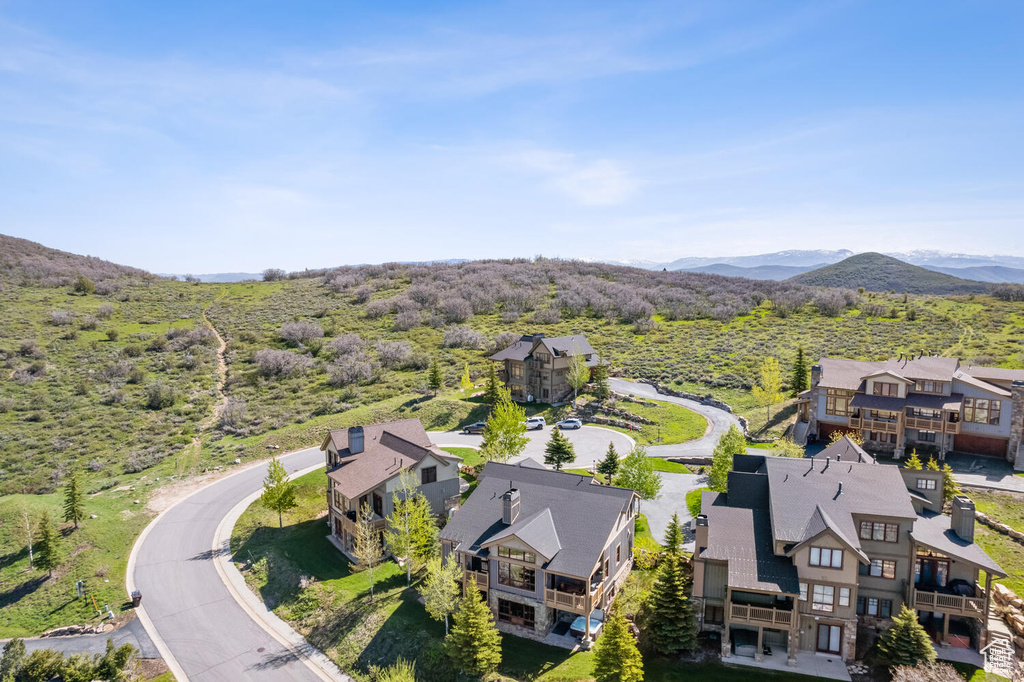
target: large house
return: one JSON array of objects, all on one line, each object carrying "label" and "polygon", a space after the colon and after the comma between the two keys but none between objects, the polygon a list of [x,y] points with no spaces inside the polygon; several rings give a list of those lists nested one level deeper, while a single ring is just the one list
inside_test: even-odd
[{"label": "large house", "polygon": [[358,512],[366,504],[372,511],[373,524],[383,533],[387,517],[393,512],[393,493],[399,487],[401,471],[410,471],[416,478],[419,493],[430,501],[433,512],[439,516],[445,515],[459,504],[459,471],[461,458],[448,454],[432,444],[418,418],[330,431],[320,448],[325,454],[327,469],[327,499],[332,542],[347,553],[351,553],[354,544]]},{"label": "large house", "polygon": [[572,356],[582,355],[587,366],[594,367],[602,361],[584,336],[546,337],[543,333],[523,336],[509,347],[493,355],[488,359],[503,364],[498,375],[510,390],[513,400],[534,400],[544,402],[555,402],[566,399],[572,391],[567,376]]},{"label": "large house", "polygon": [[820,439],[828,439],[833,432],[861,431],[868,449],[892,453],[899,460],[909,449],[932,450],[941,457],[952,451],[1003,458],[1019,469],[1024,469],[1024,450],[1021,446],[1024,427],[1024,370],[1016,370],[962,365],[957,359],[933,356],[916,356],[873,362],[824,358],[811,368],[811,388],[800,394],[798,436],[815,435]]},{"label": "large house", "polygon": [[693,595],[702,602],[701,630],[720,632],[723,656],[782,657],[797,667],[798,652],[823,652],[847,660],[856,657],[859,633],[865,649],[904,604],[913,610],[939,645],[979,649],[987,643],[992,579],[1007,575],[974,541],[974,505],[968,497],[956,496],[950,516],[942,515],[942,472],[906,469],[876,463],[846,438],[816,458],[801,459],[737,454],[725,493],[704,492],[696,524]]},{"label": "large house", "polygon": [[[529,459],[515,465],[488,462],[481,474],[478,486],[440,533],[443,555],[454,559],[462,567],[464,584],[475,580],[502,631],[542,640],[558,622],[570,623],[610,604],[631,570],[635,520],[640,500],[633,490],[597,484],[592,477],[549,470]],[[591,636],[591,618],[582,618],[581,635]]]}]

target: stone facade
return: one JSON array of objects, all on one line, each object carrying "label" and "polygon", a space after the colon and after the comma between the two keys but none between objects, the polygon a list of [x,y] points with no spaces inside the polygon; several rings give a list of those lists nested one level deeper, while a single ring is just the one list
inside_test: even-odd
[{"label": "stone facade", "polygon": [[497,628],[501,631],[521,637],[542,641],[549,633],[554,623],[554,610],[546,606],[542,600],[509,592],[500,592],[496,590],[490,590],[488,596],[488,604],[493,614],[498,614],[498,600],[501,599],[534,607],[534,629],[515,625],[501,621],[495,616]]}]

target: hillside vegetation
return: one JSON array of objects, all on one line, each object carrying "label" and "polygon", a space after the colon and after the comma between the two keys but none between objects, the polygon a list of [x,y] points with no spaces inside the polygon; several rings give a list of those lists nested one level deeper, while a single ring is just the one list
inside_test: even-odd
[{"label": "hillside vegetation", "polygon": [[863,288],[869,291],[892,291],[898,293],[931,294],[949,294],[982,293],[988,291],[988,285],[916,266],[882,254],[869,252],[855,255],[837,263],[829,265],[794,276],[787,281],[811,286]]}]

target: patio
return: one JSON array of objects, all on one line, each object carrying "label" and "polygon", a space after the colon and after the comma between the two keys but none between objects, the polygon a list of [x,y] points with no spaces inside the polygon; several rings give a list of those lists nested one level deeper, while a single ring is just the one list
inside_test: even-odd
[{"label": "patio", "polygon": [[817,677],[847,682],[851,682],[851,677],[843,661],[837,656],[798,651],[795,658],[797,662],[795,667],[788,666],[787,654],[783,651],[778,654],[767,656],[760,663],[750,658],[735,655],[721,660],[725,664],[742,666]]}]

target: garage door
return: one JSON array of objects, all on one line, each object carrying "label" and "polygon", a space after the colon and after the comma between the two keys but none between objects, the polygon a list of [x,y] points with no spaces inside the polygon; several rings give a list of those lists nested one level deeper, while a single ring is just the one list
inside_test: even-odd
[{"label": "garage door", "polygon": [[1005,459],[1007,454],[1008,446],[1008,441],[1000,439],[980,436],[969,434],[956,434],[954,437],[954,451],[978,455],[997,457],[1001,459]]},{"label": "garage door", "polygon": [[855,430],[845,426],[823,423],[819,422],[818,429],[818,440],[828,443],[830,440],[833,433],[847,434],[856,432]]}]

